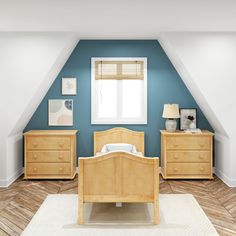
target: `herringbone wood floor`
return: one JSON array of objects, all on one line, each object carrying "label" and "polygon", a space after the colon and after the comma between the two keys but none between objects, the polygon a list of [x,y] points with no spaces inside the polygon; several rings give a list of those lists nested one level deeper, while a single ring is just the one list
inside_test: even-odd
[{"label": "herringbone wood floor", "polygon": [[[0,189],[0,236],[11,235],[13,236],[20,235],[48,194],[67,193],[77,193],[77,178],[72,181],[47,181],[43,180],[39,181],[24,181],[21,177],[9,187],[4,189]],[[236,188],[229,188],[219,179],[216,177],[213,181],[185,180],[165,181],[161,179],[160,184],[160,193],[188,193],[193,194],[213,224],[220,235],[236,235]]]}]

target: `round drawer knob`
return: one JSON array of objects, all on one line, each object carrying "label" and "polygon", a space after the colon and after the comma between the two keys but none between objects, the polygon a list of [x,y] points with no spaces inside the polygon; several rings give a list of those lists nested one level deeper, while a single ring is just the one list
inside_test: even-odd
[{"label": "round drawer knob", "polygon": [[203,172],[204,170],[203,166],[202,168],[201,166],[200,171]]},{"label": "round drawer knob", "polygon": [[63,170],[62,166],[60,169],[59,167],[59,171],[63,171]]},{"label": "round drawer knob", "polygon": [[61,147],[65,146],[61,143],[59,145],[59,147],[63,148]]},{"label": "round drawer knob", "polygon": [[35,153],[33,156],[34,159],[37,159],[37,155]]},{"label": "round drawer knob", "polygon": [[202,155],[199,156],[200,159],[204,159],[204,156]]},{"label": "round drawer knob", "polygon": [[37,147],[38,145],[39,144],[35,143],[34,142],[33,147]]},{"label": "round drawer knob", "polygon": [[37,172],[37,168],[33,168],[33,172]]},{"label": "round drawer knob", "polygon": [[176,168],[174,168],[174,172],[178,172],[178,169]]},{"label": "round drawer knob", "polygon": [[175,154],[174,159],[178,159],[178,156],[176,155]]},{"label": "round drawer knob", "polygon": [[204,147],[204,144],[200,144],[200,147]]},{"label": "round drawer knob", "polygon": [[59,159],[62,160],[63,158],[63,156],[61,155],[59,155]]}]

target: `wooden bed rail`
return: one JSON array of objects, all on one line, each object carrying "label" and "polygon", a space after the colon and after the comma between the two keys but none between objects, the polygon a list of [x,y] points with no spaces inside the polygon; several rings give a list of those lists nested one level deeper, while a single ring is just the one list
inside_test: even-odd
[{"label": "wooden bed rail", "polygon": [[126,143],[131,144],[135,146],[138,152],[142,152],[143,156],[144,154],[144,144],[145,146],[144,137],[144,132],[140,131],[135,131],[120,127],[115,127],[117,128],[114,128],[102,131],[98,131],[94,132],[94,155],[96,155],[96,153],[101,152],[102,149],[105,144],[112,143]]}]

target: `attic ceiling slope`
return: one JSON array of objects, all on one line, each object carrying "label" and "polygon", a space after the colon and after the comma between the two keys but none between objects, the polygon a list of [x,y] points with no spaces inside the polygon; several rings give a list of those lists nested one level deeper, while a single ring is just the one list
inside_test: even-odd
[{"label": "attic ceiling slope", "polygon": [[215,136],[215,164],[216,173],[230,186],[236,186],[236,168],[235,149],[233,145],[236,141],[236,126],[232,123],[232,119],[236,114],[233,108],[236,101],[235,87],[236,67],[235,69],[236,53],[236,33],[165,33],[158,39],[163,48],[195,99],[210,123],[216,131]]},{"label": "attic ceiling slope", "polygon": [[[186,34],[183,33],[179,34],[172,34],[166,33],[161,35],[158,39],[159,42],[171,61],[175,68],[178,72],[185,84],[191,92],[191,93],[201,109],[216,132],[218,132],[224,135],[228,136],[222,124],[215,113],[212,109],[209,103],[207,97],[203,93],[199,87],[199,84],[197,78],[192,78],[192,73],[191,69],[190,72],[186,67],[185,61],[183,61],[181,56],[178,50],[176,49],[180,49],[175,45],[174,46],[172,39],[179,36],[181,37]],[[193,47],[187,47],[190,46],[186,44],[184,49],[194,50]],[[182,39],[184,43],[184,39],[182,38]]]},{"label": "attic ceiling slope", "polygon": [[[55,79],[59,73],[79,41],[76,35],[66,33],[63,38],[64,38],[62,41],[64,44],[59,52],[55,61],[51,61],[51,67],[47,70],[49,71],[45,71],[45,75],[44,79],[40,84],[33,95],[32,99],[27,103],[24,105],[26,105],[24,110],[16,123],[14,127],[11,131],[10,135],[13,135],[20,132],[24,129],[31,117],[34,113],[40,103]],[[52,35],[54,34],[53,32]]]},{"label": "attic ceiling slope", "polygon": [[1,82],[0,91],[2,102],[0,105],[1,109],[1,120],[0,149],[3,154],[0,159],[1,163],[0,168],[0,186],[7,186],[22,173],[22,133],[23,129],[27,124],[31,117],[60,71],[78,42],[78,38],[75,34],[67,33],[6,33],[0,33],[0,62]]},{"label": "attic ceiling slope", "polygon": [[97,1],[89,0],[43,0],[39,1],[25,0],[0,0],[0,31],[58,31],[75,32],[79,35],[80,39],[135,39],[146,38],[155,39],[160,32],[179,31],[236,31],[236,21],[235,17],[236,11],[236,1],[232,0],[175,0],[138,0],[118,0],[120,1],[104,0]]}]

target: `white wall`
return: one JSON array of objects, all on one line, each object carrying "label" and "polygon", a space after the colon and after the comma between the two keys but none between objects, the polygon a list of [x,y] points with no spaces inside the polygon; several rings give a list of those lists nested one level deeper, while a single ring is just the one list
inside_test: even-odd
[{"label": "white wall", "polygon": [[215,169],[217,174],[229,185],[236,186],[236,150],[233,146],[236,141],[236,123],[234,123],[234,117],[236,117],[236,110],[235,106],[236,100],[236,94],[235,90],[236,84],[236,34],[232,33],[165,33],[160,38],[160,42],[172,62],[201,108],[216,132],[215,141]]},{"label": "white wall", "polygon": [[22,131],[28,122],[47,91],[71,53],[78,41],[76,36],[72,34],[58,33],[0,33],[0,78],[1,82],[0,91],[1,128],[0,139],[0,186],[7,186],[22,173]]}]

